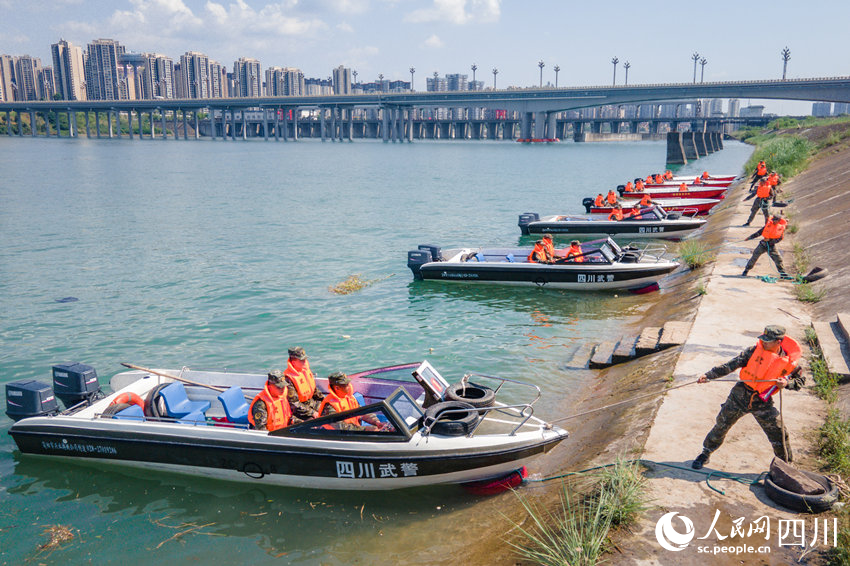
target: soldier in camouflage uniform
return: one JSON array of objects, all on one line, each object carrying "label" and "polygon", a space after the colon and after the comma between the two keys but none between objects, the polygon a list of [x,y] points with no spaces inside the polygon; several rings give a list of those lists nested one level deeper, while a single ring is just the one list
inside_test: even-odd
[{"label": "soldier in camouflage uniform", "polygon": [[[738,381],[733,387],[726,401],[721,407],[715,425],[705,438],[703,450],[692,463],[692,468],[701,469],[709,460],[711,453],[720,447],[731,427],[742,417],[748,413],[752,414],[769,439],[775,455],[788,462],[792,462],[792,454],[787,431],[784,431],[779,421],[780,414],[769,395],[765,401],[759,393],[743,381]],[[703,383],[726,375],[739,368],[747,367],[758,346],[752,346],[728,362],[712,369],[699,378],[698,382]],[[785,329],[777,325],[769,325],[759,338],[763,349],[769,352],[774,350],[781,355],[784,351],[780,346],[785,336]],[[806,377],[802,375],[800,366],[796,366],[787,376],[776,379],[773,383],[780,389],[800,390],[805,383]]]},{"label": "soldier in camouflage uniform", "polygon": [[[256,430],[268,430],[268,407],[261,393],[252,401],[250,409],[251,415],[250,421],[252,428]],[[281,396],[285,396],[287,392],[287,383],[281,370],[273,370],[267,374],[267,382],[275,387],[272,391]],[[288,425],[297,424],[303,422],[300,418],[291,415],[288,420]],[[267,384],[266,390],[269,389]]]}]

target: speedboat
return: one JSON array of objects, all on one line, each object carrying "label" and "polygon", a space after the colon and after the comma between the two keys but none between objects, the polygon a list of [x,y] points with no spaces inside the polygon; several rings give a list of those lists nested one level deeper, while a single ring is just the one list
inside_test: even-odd
[{"label": "speedboat", "polygon": [[[111,394],[101,393],[93,367],[82,364],[54,365],[54,386],[31,380],[7,384],[7,415],[16,420],[9,431],[21,453],[61,459],[90,460],[232,480],[324,489],[381,490],[447,483],[487,482],[514,474],[535,456],[547,452],[568,436],[567,432],[532,415],[541,391],[536,386],[505,378],[469,373],[452,386],[426,361],[361,371],[349,374],[361,407],[268,432],[249,428],[247,417],[248,404],[264,388],[267,375],[218,371],[148,369],[125,364],[135,370],[117,374],[110,380]],[[511,383],[510,389],[530,392],[524,402],[504,402],[503,384]],[[350,431],[340,424],[353,418],[380,424]],[[62,398],[68,408],[60,412],[54,395]],[[317,386],[327,392],[327,380],[317,379]],[[66,383],[75,383],[69,394]]]},{"label": "speedboat", "polygon": [[605,215],[587,216],[556,215],[541,217],[536,213],[519,214],[518,225],[523,235],[550,233],[548,234],[582,238],[603,238],[608,237],[624,239],[640,239],[647,238],[679,240],[705,225],[707,221],[675,212],[668,213],[660,206],[652,206],[640,210],[634,215],[620,221],[610,220]]},{"label": "speedboat", "polygon": [[408,252],[408,266],[416,279],[465,283],[519,285],[590,291],[624,289],[642,292],[651,287],[657,290],[658,280],[678,267],[680,263],[664,258],[666,248],[662,245],[620,248],[611,238],[582,243],[580,261],[565,260],[567,249],[555,250],[556,264],[529,262],[527,258],[532,250],[528,248],[462,248],[443,251],[439,246],[424,244]]},{"label": "speedboat", "polygon": [[667,180],[661,183],[644,183],[646,187],[650,187],[655,188],[659,187],[664,188],[674,188],[679,187],[683,182],[686,186],[693,187],[724,188],[730,186],[733,181],[703,181],[699,183],[695,183],[693,178],[690,180],[681,180],[677,181],[671,180]]},{"label": "speedboat", "polygon": [[641,191],[626,192],[622,185],[617,189],[622,198],[627,199],[639,199],[648,194],[652,199],[661,198],[710,198],[723,199],[727,190],[725,187],[706,187],[702,185],[692,185],[686,190],[681,190],[680,186],[661,186],[655,185],[646,187]]},{"label": "speedboat", "polygon": [[696,177],[700,177],[702,181],[733,181],[739,177],[737,175],[729,174],[710,175],[707,179],[701,177],[701,174],[696,174],[692,175],[681,175],[675,176],[669,181],[674,182],[680,182],[684,181],[686,182],[693,181]]},{"label": "speedboat", "polygon": [[[708,214],[709,210],[721,202],[721,199],[674,198],[652,198],[652,204],[661,206],[665,211],[687,213],[697,215],[704,215]],[[581,200],[588,214],[608,214],[613,211],[613,206],[606,202],[601,206],[598,207],[594,205],[594,199],[587,197]],[[638,204],[631,205],[627,202],[621,204],[624,213],[633,213],[640,210]]]}]

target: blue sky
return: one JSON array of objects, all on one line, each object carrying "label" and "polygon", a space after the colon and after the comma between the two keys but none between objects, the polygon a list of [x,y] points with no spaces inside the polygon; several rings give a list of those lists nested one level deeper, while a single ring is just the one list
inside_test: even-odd
[{"label": "blue sky", "polygon": [[[559,86],[611,84],[613,70],[611,59],[618,56],[617,82],[623,83],[625,61],[630,61],[629,84],[693,81],[693,52],[707,59],[705,81],[781,78],[782,69],[781,50],[787,45],[791,51],[788,78],[850,75],[850,61],[846,46],[850,2],[724,1],[692,3],[653,1],[578,2],[567,0],[241,0],[0,0],[0,53],[38,56],[49,65],[49,46],[62,38],[82,46],[96,38],[117,39],[130,51],[163,53],[176,59],[185,51],[201,51],[229,67],[241,56],[258,58],[263,67],[274,65],[299,67],[311,77],[327,77],[339,63],[357,69],[359,81],[374,80],[380,72],[388,79],[410,79],[409,67],[416,67],[415,86],[423,90],[425,75],[470,72],[471,63],[478,64],[477,78],[492,86],[492,68],[499,68],[498,87],[538,85],[538,61],[544,61],[544,82],[554,83],[554,65],[560,66]],[[767,101],[768,110],[780,112],[809,111],[810,104]]]}]

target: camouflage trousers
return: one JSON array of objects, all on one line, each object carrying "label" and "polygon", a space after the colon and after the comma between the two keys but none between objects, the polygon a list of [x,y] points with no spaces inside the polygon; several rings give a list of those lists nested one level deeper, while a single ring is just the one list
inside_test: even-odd
[{"label": "camouflage trousers", "polygon": [[768,218],[769,214],[769,199],[756,197],[751,208],[750,214],[745,224],[749,224],[753,219],[759,210],[761,210],[764,216],[766,222]]},{"label": "camouflage trousers", "polygon": [[784,269],[783,260],[777,249],[777,242],[771,244],[764,240],[761,240],[754,250],[745,267],[746,272],[747,271],[751,270],[763,254],[767,253],[776,266],[778,271],[781,276],[786,276],[787,274]]},{"label": "camouflage trousers", "polygon": [[757,394],[753,397],[753,391],[740,381],[731,390],[727,399],[723,404],[717,416],[715,425],[704,440],[704,451],[710,454],[721,446],[728,432],[735,423],[747,413],[752,414],[770,441],[774,454],[778,457],[790,462],[792,461],[792,453],[787,430],[785,432],[785,444],[788,454],[787,459],[783,450],[782,431],[779,412],[770,398],[767,402],[761,400]]}]

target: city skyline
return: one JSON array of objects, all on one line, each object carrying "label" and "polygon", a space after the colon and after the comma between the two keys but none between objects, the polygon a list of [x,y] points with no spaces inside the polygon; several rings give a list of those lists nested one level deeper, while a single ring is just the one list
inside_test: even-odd
[{"label": "city skyline", "polygon": [[[636,11],[633,4],[621,3],[622,15],[615,9],[601,19],[593,7],[534,1],[521,3],[496,0],[329,0],[269,2],[237,0],[226,4],[200,0],[123,0],[119,2],[59,0],[43,6],[17,0],[0,0],[0,7],[9,17],[0,35],[0,53],[37,57],[50,64],[50,45],[64,39],[82,47],[98,38],[115,39],[130,52],[162,53],[177,61],[182,53],[199,51],[230,69],[234,61],[245,58],[259,60],[261,67],[297,67],[307,76],[326,78],[340,65],[358,71],[358,82],[375,81],[380,73],[387,80],[410,80],[409,67],[416,67],[414,89],[425,90],[426,76],[470,73],[472,63],[481,67],[477,78],[492,88],[492,69],[498,68],[499,88],[537,86],[541,72],[543,85],[555,83],[555,65],[559,66],[558,86],[610,85],[612,55],[620,59],[619,85],[624,81],[624,64],[629,61],[629,83],[691,82],[693,70],[692,53],[699,52],[707,61],[699,74],[706,82],[782,77],[782,48],[789,46],[788,78],[850,74],[850,64],[841,55],[842,24],[850,13],[848,5],[830,5],[827,11],[817,9],[818,2],[802,11],[789,2],[714,3],[712,9],[672,10],[662,2],[646,2]],[[796,24],[810,23],[819,32],[789,37],[768,29],[780,14],[794,14]],[[783,101],[763,101],[769,112],[808,113],[811,104]],[[783,107],[806,109],[782,112]]]}]

